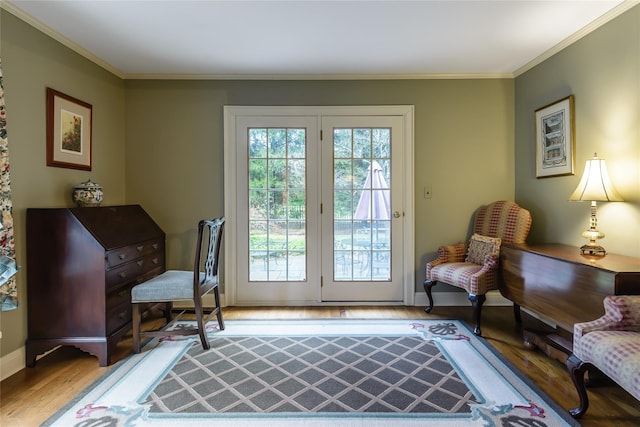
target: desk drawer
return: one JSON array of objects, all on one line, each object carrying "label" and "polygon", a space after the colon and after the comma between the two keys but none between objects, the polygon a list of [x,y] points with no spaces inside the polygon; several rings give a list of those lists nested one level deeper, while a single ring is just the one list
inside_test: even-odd
[{"label": "desk drawer", "polygon": [[143,256],[155,253],[164,253],[164,245],[162,240],[152,240],[150,241],[142,242],[132,245],[110,251],[106,253],[106,268],[110,269],[120,265],[131,261]]},{"label": "desk drawer", "polygon": [[125,285],[125,286],[112,292],[107,295],[106,302],[106,310],[108,311],[122,304],[131,304],[131,285]]},{"label": "desk drawer", "polygon": [[136,282],[142,276],[146,276],[148,272],[153,271],[164,266],[164,253],[157,252],[137,259],[107,271],[106,274],[106,284],[107,292],[127,283]]},{"label": "desk drawer", "polygon": [[107,334],[111,334],[129,322],[131,322],[132,314],[132,310],[131,305],[128,301],[124,303],[107,310],[106,316],[107,322],[106,324]]}]

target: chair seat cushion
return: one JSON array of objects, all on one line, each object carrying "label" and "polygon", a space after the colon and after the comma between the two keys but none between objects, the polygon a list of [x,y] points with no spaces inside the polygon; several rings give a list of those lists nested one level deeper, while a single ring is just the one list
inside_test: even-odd
[{"label": "chair seat cushion", "polygon": [[131,291],[132,303],[153,302],[161,302],[183,300],[193,300],[193,277],[194,273],[190,271],[169,270],[149,280],[134,286]]},{"label": "chair seat cushion", "polygon": [[448,263],[437,265],[431,269],[431,280],[439,281],[458,286],[462,284],[466,284],[465,289],[467,289],[471,276],[481,270],[482,266],[474,263],[466,262],[459,262],[455,263]]},{"label": "chair seat cushion", "polygon": [[636,398],[640,400],[640,333],[628,331],[594,331],[586,334],[574,343],[573,353],[583,361],[594,365]]}]

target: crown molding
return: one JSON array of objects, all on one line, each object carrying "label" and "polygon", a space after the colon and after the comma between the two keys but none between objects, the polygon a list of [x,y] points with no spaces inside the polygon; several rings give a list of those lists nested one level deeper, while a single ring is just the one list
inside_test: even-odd
[{"label": "crown molding", "polygon": [[48,36],[92,62],[108,71],[118,77],[124,80],[125,76],[123,72],[66,37],[38,20],[34,18],[12,4],[4,0],[0,0],[0,7]]},{"label": "crown molding", "polygon": [[512,78],[515,76],[510,73],[503,73],[499,74],[127,74],[123,77],[128,80],[200,80],[324,80],[411,80],[440,79],[497,79]]},{"label": "crown molding", "polygon": [[597,29],[640,3],[640,0],[625,0],[608,12],[576,32],[539,56],[513,72],[513,76],[518,77],[561,51],[572,44],[576,42]]}]

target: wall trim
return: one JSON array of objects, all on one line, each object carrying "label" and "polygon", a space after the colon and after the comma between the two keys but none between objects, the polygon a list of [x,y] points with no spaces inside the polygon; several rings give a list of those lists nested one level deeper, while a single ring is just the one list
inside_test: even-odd
[{"label": "wall trim", "polygon": [[2,381],[26,367],[25,359],[26,355],[25,347],[23,346],[12,352],[4,356],[0,360],[0,381]]},{"label": "wall trim", "polygon": [[[468,294],[464,292],[433,292],[434,307],[443,306],[470,306],[471,304],[468,298]],[[497,291],[491,291],[486,294],[487,299],[483,306],[511,306],[514,304],[511,301],[505,298]],[[416,292],[414,300],[414,306],[428,306],[428,299],[425,292]]]}]

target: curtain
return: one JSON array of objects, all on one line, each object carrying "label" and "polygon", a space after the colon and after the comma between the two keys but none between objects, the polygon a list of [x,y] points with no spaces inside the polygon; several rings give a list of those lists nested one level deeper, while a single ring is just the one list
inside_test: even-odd
[{"label": "curtain", "polygon": [[[2,227],[0,230],[0,254],[12,259],[15,259],[15,252],[13,226],[12,208],[10,184],[10,175],[6,113],[4,95],[4,89],[2,73],[1,58],[0,59],[0,215],[0,219]],[[0,286],[0,303],[1,311],[11,310],[17,308],[18,304],[17,292],[15,278],[13,277]]]}]

